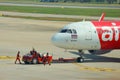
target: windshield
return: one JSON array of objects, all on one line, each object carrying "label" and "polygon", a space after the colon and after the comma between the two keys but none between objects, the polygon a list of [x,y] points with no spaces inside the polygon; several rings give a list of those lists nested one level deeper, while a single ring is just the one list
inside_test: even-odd
[{"label": "windshield", "polygon": [[74,29],[63,29],[59,32],[62,33],[68,33],[73,34],[77,34],[76,30]]},{"label": "windshield", "polygon": [[67,31],[67,29],[63,29],[59,32],[62,33],[66,33]]}]

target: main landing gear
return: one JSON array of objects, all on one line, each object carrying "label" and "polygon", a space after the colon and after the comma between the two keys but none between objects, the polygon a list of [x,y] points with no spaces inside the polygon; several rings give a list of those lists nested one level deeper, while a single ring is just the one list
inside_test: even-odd
[{"label": "main landing gear", "polygon": [[80,57],[77,58],[77,62],[81,62],[80,63],[84,62],[84,59],[82,55],[84,54],[83,50],[78,50],[79,52]]}]

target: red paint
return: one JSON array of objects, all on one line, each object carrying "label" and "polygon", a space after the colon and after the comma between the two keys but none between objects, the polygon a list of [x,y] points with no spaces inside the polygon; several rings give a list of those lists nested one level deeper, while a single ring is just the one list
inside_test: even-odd
[{"label": "red paint", "polygon": [[110,36],[111,35],[106,35],[105,38],[109,38]]},{"label": "red paint", "polygon": [[[101,49],[120,49],[120,21],[100,21],[102,22],[96,21],[92,21],[92,22],[96,29],[99,39],[101,45]],[[107,40],[103,39],[102,35],[103,36],[105,36],[103,37],[109,40]],[[106,29],[107,26],[107,31]]]}]

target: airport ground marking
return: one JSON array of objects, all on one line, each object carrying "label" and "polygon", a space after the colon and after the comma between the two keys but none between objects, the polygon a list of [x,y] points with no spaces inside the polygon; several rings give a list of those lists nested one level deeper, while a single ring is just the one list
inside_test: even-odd
[{"label": "airport ground marking", "polygon": [[0,12],[0,16],[3,16],[2,12],[1,14]]},{"label": "airport ground marking", "polygon": [[[115,71],[119,72],[120,70],[118,70],[110,68],[101,68],[88,66],[82,64],[74,63],[72,63],[79,67],[80,70],[85,70],[92,71],[105,72],[115,72]],[[6,60],[7,58],[7,60],[11,59],[15,59],[15,57],[11,56],[0,56],[0,60]]]},{"label": "airport ground marking", "polygon": [[118,70],[110,68],[104,68],[92,67],[80,64],[76,63],[73,63],[81,69],[79,70],[87,70],[92,71],[105,72],[113,72],[118,71]]},{"label": "airport ground marking", "polygon": [[3,59],[15,59],[15,57],[11,56],[0,56],[0,60]]}]

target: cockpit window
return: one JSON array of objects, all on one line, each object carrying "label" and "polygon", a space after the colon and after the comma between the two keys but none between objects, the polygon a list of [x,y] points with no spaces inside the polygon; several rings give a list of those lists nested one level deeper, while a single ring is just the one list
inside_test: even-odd
[{"label": "cockpit window", "polygon": [[74,29],[72,30],[74,34],[77,34],[76,30]]},{"label": "cockpit window", "polygon": [[71,29],[63,29],[59,32],[62,33],[72,33]]},{"label": "cockpit window", "polygon": [[59,32],[62,33],[68,33],[73,34],[77,34],[76,30],[74,29],[63,29]]},{"label": "cockpit window", "polygon": [[67,31],[67,29],[63,29],[59,32],[62,33],[66,33]]},{"label": "cockpit window", "polygon": [[72,33],[71,29],[69,29],[68,28],[67,33]]}]

